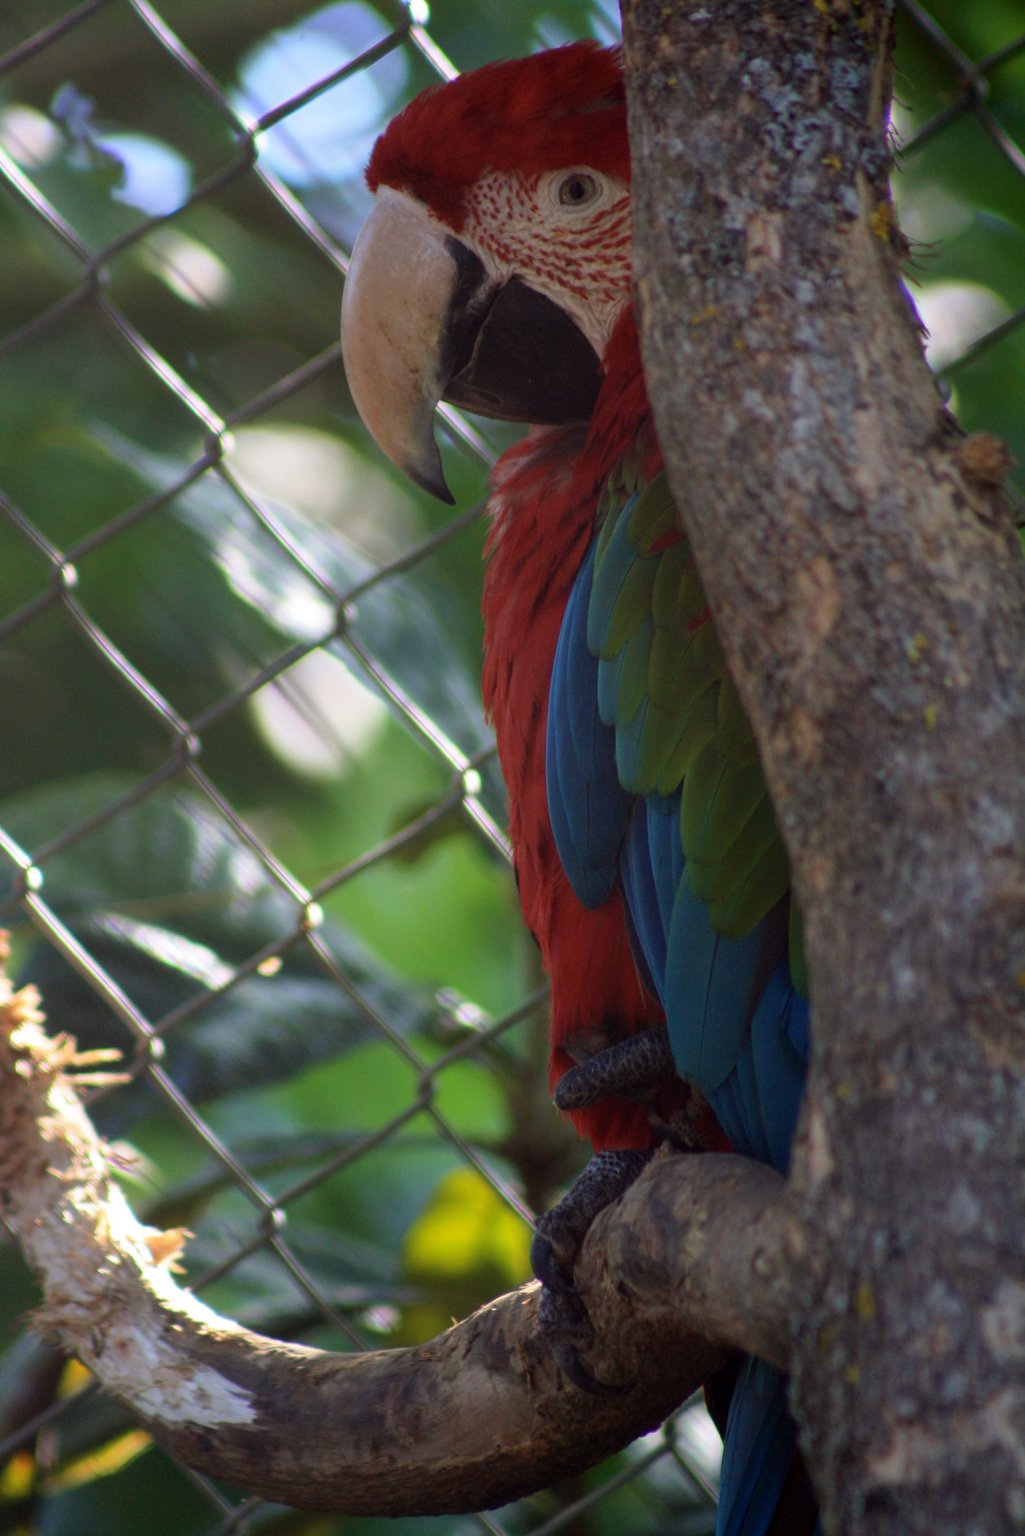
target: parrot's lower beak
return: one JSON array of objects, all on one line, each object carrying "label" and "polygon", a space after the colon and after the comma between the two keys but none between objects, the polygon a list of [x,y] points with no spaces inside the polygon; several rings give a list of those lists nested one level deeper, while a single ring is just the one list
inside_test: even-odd
[{"label": "parrot's lower beak", "polygon": [[589,419],[601,380],[599,358],[568,314],[516,276],[500,285],[490,280],[480,259],[407,194],[383,186],[356,243],[342,300],[342,348],[350,390],[364,423],[383,452],[414,481],[444,501],[451,501],[433,431],[433,411],[440,399],[500,419],[546,425]]}]

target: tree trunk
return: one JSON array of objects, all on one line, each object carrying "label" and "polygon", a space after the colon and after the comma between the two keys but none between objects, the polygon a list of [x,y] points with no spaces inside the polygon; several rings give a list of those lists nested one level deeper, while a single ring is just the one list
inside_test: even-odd
[{"label": "tree trunk", "polygon": [[706,7],[623,0],[634,175],[635,277],[647,376],[666,459],[731,665],[756,731],[805,920],[813,1006],[813,1061],[792,1171],[792,1397],[829,1533],[998,1533],[1025,1526],[1025,572],[1010,519],[976,440],[964,440],[944,410],[923,359],[918,328],[900,283],[900,245],[886,187],[890,8],[870,0],[732,0]]}]

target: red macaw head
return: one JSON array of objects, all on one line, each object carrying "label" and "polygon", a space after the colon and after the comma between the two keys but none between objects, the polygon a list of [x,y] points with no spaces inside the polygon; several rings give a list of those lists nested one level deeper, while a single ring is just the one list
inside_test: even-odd
[{"label": "red macaw head", "polygon": [[349,386],[364,423],[386,455],[420,485],[451,502],[433,432],[433,410],[441,399],[485,415],[543,425],[589,419],[601,381],[601,358],[630,294],[629,157],[620,51],[581,41],[521,60],[493,64],[422,93],[393,121],[374,147],[366,176],[377,200],[355,246],[342,301],[342,345]]}]

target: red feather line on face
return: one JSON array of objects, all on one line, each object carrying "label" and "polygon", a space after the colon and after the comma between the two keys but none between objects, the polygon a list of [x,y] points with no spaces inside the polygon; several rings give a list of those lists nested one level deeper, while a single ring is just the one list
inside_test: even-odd
[{"label": "red feather line on face", "polygon": [[375,144],[366,174],[372,192],[382,184],[411,192],[457,234],[463,226],[468,191],[487,170],[541,172],[582,165],[629,181],[629,158],[620,50],[584,40],[523,59],[493,63],[421,94],[395,118]]}]

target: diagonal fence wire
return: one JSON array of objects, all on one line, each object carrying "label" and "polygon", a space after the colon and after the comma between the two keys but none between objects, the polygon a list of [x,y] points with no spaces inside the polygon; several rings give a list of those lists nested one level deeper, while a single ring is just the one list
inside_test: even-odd
[{"label": "diagonal fence wire", "polygon": [[[419,86],[454,74],[443,4],[430,31],[425,6],[315,8],[268,0],[240,45],[199,12],[168,0],[89,0],[57,16],[40,0],[0,29],[0,211],[21,276],[0,308],[0,396],[26,385],[30,408],[0,446],[0,538],[0,676],[14,680],[41,723],[0,784],[0,913],[28,975],[40,976],[56,1024],[123,1049],[129,1084],[97,1094],[94,1112],[166,1152],[177,1171],[152,1202],[168,1225],[184,1210],[199,1232],[190,1283],[229,1293],[265,1328],[287,1312],[295,1330],[347,1349],[385,1341],[402,1325],[404,1297],[431,1291],[424,1277],[383,1269],[367,1220],[332,1228],[326,1208],[361,1202],[351,1176],[395,1190],[389,1157],[435,1159],[416,1208],[389,1212],[382,1228],[400,1248],[454,1168],[521,1227],[573,1169],[575,1150],[544,1102],[544,987],[531,957],[506,935],[501,1006],[485,1011],[441,976],[409,985],[360,939],[360,894],[383,872],[404,895],[439,848],[464,847],[488,900],[515,924],[492,744],[454,666],[439,683],[416,648],[465,642],[428,603],[403,648],[389,637],[420,592],[469,611],[460,589],[480,552],[481,477],[497,448],[454,409],[442,413],[468,510],[441,523],[420,506],[376,528],[364,505],[391,507],[398,494],[364,465],[333,331],[305,317],[329,293],[336,308],[361,207],[358,168],[381,121]],[[688,1410],[586,1483],[445,1528],[493,1532],[584,1530],[603,1508],[624,1528],[711,1530],[715,1450],[708,1422]],[[377,707],[402,726],[418,765],[419,804],[393,791],[355,839],[288,835],[289,804],[315,795],[301,773],[290,777],[283,735],[323,730],[324,696],[303,670],[326,660],[356,679],[342,709]],[[937,75],[901,123],[900,165],[910,186],[967,123],[1025,202],[1022,118],[1009,112],[1001,82],[1025,60],[1025,29],[974,59],[920,0],[900,0],[900,26]],[[279,1100],[260,1096],[276,1073],[237,1064],[245,1022],[284,979],[326,1019],[345,1020],[322,1054],[278,1020],[254,1035],[254,1054],[277,1051],[277,1078],[340,1061],[359,1097],[361,1051],[402,1081],[360,1123],[305,1142]],[[303,424],[347,448],[329,462],[350,475],[332,514],[345,541],[351,521],[375,547],[340,560],[330,532],[268,493],[238,450],[247,433]],[[8,1420],[0,1400],[1,1453],[9,1459],[65,1435],[55,1466],[112,1439],[99,1392],[85,1390]],[[1004,313],[992,313],[938,367],[970,417],[972,378],[1007,346],[1025,353],[1025,294]],[[270,1512],[185,1471],[207,1514],[195,1529],[256,1530]],[[197,639],[186,586],[204,620],[202,563],[217,569],[231,623]],[[305,117],[329,104],[333,132],[358,124],[341,172]],[[136,170],[167,180],[166,139],[191,173],[157,196],[129,195]],[[262,301],[231,311],[232,275],[214,241],[218,236]],[[169,662],[179,636],[147,640],[173,614],[183,617],[181,640],[203,685]],[[269,751],[253,716],[272,701],[292,722]],[[522,50],[552,41],[540,8],[522,27]],[[102,62],[117,50],[139,70],[143,94]],[[126,618],[103,581],[120,572],[140,582],[125,589]],[[498,1122],[484,1126],[468,1104],[490,1093]],[[581,20],[608,38],[608,15],[581,7]],[[309,1234],[318,1232],[337,1267],[333,1277]],[[261,1138],[261,1114],[278,1117],[280,1135]],[[67,688],[65,708],[46,712],[48,693]],[[261,766],[254,781],[237,767],[251,755]],[[162,569],[184,539],[189,559]],[[273,335],[253,338],[246,327],[259,318]]]}]

